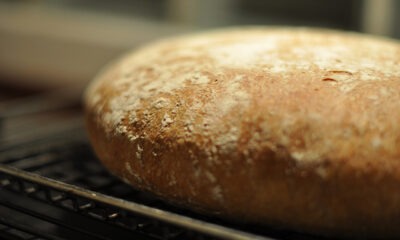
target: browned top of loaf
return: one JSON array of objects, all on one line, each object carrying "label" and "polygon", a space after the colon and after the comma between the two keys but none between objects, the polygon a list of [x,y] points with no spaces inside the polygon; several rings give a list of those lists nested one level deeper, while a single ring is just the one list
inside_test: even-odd
[{"label": "browned top of loaf", "polygon": [[[99,114],[98,123],[105,127],[109,135],[122,135],[137,143],[136,159],[146,161],[141,154],[146,151],[140,144],[141,138],[153,142],[161,140],[167,145],[193,144],[204,150],[209,165],[221,164],[228,166],[228,161],[221,163],[218,154],[247,156],[247,164],[252,164],[252,154],[266,147],[290,157],[300,166],[320,166],[314,170],[323,178],[329,178],[330,172],[318,163],[324,162],[347,161],[352,167],[360,169],[379,168],[383,174],[399,170],[400,154],[400,44],[390,40],[354,34],[323,30],[268,28],[242,28],[187,36],[161,41],[129,54],[98,76],[86,93],[86,106]],[[215,197],[224,199],[217,185],[214,190]],[[152,148],[151,158],[157,158],[157,148]],[[211,173],[204,173],[211,182],[216,179]]]}]

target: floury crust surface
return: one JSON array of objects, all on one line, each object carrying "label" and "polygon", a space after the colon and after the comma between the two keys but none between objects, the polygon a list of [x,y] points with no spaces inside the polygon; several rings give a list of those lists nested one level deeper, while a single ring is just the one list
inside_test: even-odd
[{"label": "floury crust surface", "polygon": [[400,236],[400,65],[400,44],[394,41],[362,35],[317,29],[291,28],[237,28],[167,39],[144,47],[126,56],[106,69],[91,83],[85,95],[86,119],[90,139],[97,155],[110,171],[137,188],[153,192],[170,201],[235,220],[280,227],[298,231],[331,236],[370,238],[395,238]]}]

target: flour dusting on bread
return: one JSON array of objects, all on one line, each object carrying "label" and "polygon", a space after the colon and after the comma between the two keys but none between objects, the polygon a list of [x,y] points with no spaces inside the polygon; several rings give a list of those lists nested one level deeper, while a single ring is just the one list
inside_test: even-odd
[{"label": "flour dusting on bread", "polygon": [[400,44],[396,41],[353,33],[305,28],[259,28],[230,29],[167,39],[146,46],[127,55],[100,74],[91,84],[86,93],[86,116],[90,139],[98,156],[112,172],[137,188],[152,192],[170,201],[224,216],[240,221],[287,227],[291,229],[347,237],[362,233],[366,236],[380,236],[399,237],[400,186]]}]

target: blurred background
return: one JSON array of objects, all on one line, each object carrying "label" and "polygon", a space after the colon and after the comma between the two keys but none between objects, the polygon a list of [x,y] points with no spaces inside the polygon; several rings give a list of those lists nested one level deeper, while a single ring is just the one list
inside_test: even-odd
[{"label": "blurred background", "polygon": [[[90,189],[99,189],[109,195],[119,197],[123,194],[130,194],[131,188],[123,187],[129,191],[121,190],[121,183],[107,175],[91,153],[85,135],[81,102],[83,89],[94,76],[105,64],[126,51],[162,37],[233,25],[282,25],[322,27],[354,31],[400,38],[400,0],[189,0],[4,0],[0,1],[0,239],[7,235],[18,236],[4,239],[38,239],[31,234],[58,236],[50,239],[88,239],[80,235],[76,238],[62,234],[71,234],[73,229],[96,236],[107,231],[111,235],[110,226],[96,220],[100,225],[88,224],[88,217],[77,216],[77,212],[61,211],[59,207],[63,202],[63,196],[72,196],[71,193],[54,196],[54,202],[48,201],[39,209],[30,198],[38,188],[20,189],[23,194],[7,199],[4,190],[12,178],[22,187],[19,177],[2,178],[3,164]],[[282,233],[285,239],[311,239],[302,237],[289,238],[292,233]],[[86,204],[78,207],[85,212],[90,205]],[[112,214],[106,217],[111,223],[116,215]],[[135,222],[147,228],[139,217]],[[151,201],[145,200],[150,207]],[[245,231],[256,231],[250,228]]]},{"label": "blurred background", "polygon": [[116,0],[112,1],[100,0],[0,0],[0,99],[16,95],[59,89],[74,93],[74,97],[78,97],[84,87],[102,66],[125,51],[150,41],[166,36],[232,25],[282,25],[313,26],[349,30],[400,38],[400,1],[392,0],[337,0],[333,1],[309,0],[180,0]]}]

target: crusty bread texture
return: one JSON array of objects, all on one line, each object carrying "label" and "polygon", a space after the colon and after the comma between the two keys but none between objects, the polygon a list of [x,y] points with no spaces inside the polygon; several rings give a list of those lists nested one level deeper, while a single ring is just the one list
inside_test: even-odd
[{"label": "crusty bread texture", "polygon": [[400,238],[400,44],[393,40],[351,33],[318,29],[243,27],[203,33],[167,39],[148,45],[125,56],[101,72],[88,88],[85,95],[86,121],[90,139],[97,156],[112,173],[139,189],[153,192],[169,201],[236,221],[255,223],[328,236],[370,238]]}]

